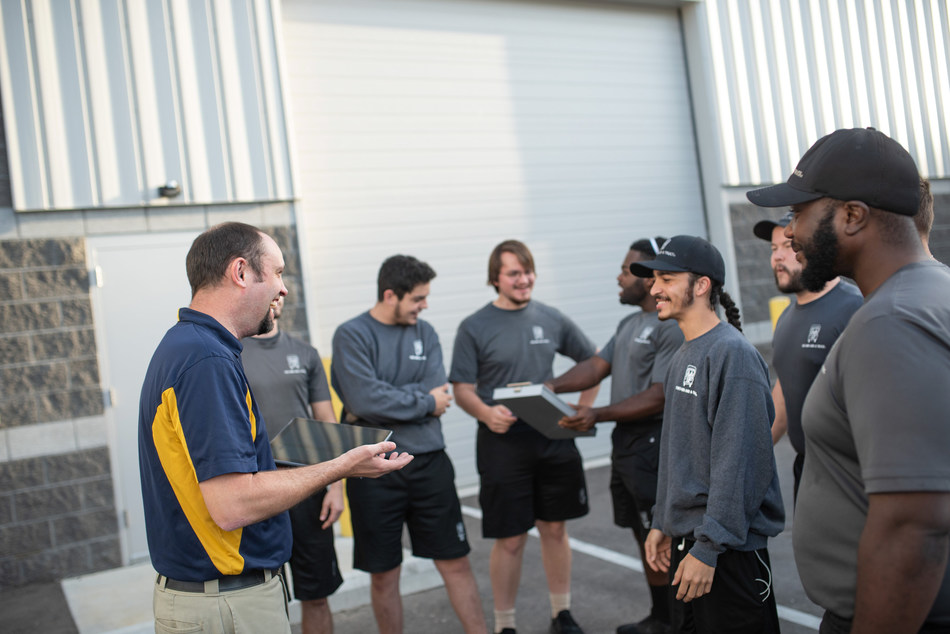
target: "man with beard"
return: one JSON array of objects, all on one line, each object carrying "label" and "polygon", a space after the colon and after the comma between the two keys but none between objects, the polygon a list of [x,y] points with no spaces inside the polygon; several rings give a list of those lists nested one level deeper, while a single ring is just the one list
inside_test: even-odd
[{"label": "man with beard", "polygon": [[532,254],[522,242],[508,239],[496,246],[489,257],[488,280],[498,294],[496,299],[462,321],[456,337],[450,376],[460,407],[478,420],[476,455],[479,473],[483,537],[496,539],[491,552],[490,573],[494,602],[495,632],[515,633],[515,605],[528,530],[538,527],[552,613],[551,633],[582,634],[570,611],[571,552],[565,520],[583,516],[589,511],[584,471],[580,455],[572,439],[548,439],[491,398],[495,388],[514,382],[540,383],[552,379],[554,354],[563,354],[579,362],[595,354],[595,346],[572,321],[557,310],[531,299],[536,274]]},{"label": "man with beard", "polygon": [[806,394],[830,349],[854,313],[863,304],[863,297],[855,286],[836,277],[829,281],[817,292],[805,290],[801,278],[802,266],[797,260],[790,241],[783,233],[791,218],[790,212],[777,221],[763,220],[754,225],[753,231],[756,236],[771,243],[771,264],[778,291],[794,294],[796,300],[782,314],[777,322],[773,337],[773,363],[777,376],[772,393],[776,413],[772,428],[773,444],[787,432],[796,455],[793,467],[794,481],[794,498],[797,499],[805,452],[805,443],[801,425],[801,410]]},{"label": "man with beard", "polygon": [[436,273],[428,264],[406,254],[387,257],[378,271],[376,303],[371,309],[339,326],[333,335],[331,381],[343,403],[346,422],[392,429],[394,442],[414,455],[413,464],[396,475],[378,480],[349,480],[347,485],[354,535],[354,566],[371,574],[371,601],[379,633],[396,634],[403,632],[403,611],[400,592],[403,527],[407,526],[414,556],[432,559],[445,584],[447,594],[466,634],[485,633],[486,626],[477,585],[467,556],[470,550],[454,481],[454,468],[445,450],[440,417],[451,404],[441,346],[434,328],[418,316],[426,308],[431,282]]},{"label": "man with beard", "polygon": [[[655,570],[667,572],[677,593],[670,609],[673,633],[724,634],[777,634],[779,627],[767,542],[784,528],[784,511],[772,447],[770,426],[774,412],[770,395],[767,364],[740,332],[739,310],[724,289],[725,269],[720,252],[705,239],[679,235],[664,243],[653,260],[630,264],[634,275],[654,277],[651,290],[660,320],[676,320],[686,341],[674,355],[664,381],[665,400],[656,501],[651,529],[645,542],[646,562]],[[721,303],[729,324],[722,322],[715,308]]]},{"label": "man with beard", "polygon": [[[635,276],[630,270],[631,263],[652,259],[665,238],[634,241],[627,253],[617,279],[620,290],[620,303],[641,308],[620,322],[615,334],[601,351],[547,383],[554,392],[575,392],[595,386],[611,375],[611,404],[603,407],[576,406],[577,414],[561,421],[562,426],[581,431],[589,430],[598,422],[617,421],[612,436],[612,454],[610,487],[616,525],[631,528],[644,561],[643,543],[649,530],[652,509],[656,499],[656,483],[664,400],[663,382],[671,358],[683,342],[683,336],[675,320],[659,321],[655,302],[649,292],[652,281]],[[652,608],[650,615],[639,622],[622,625],[616,629],[618,634],[665,634],[670,630],[668,581],[664,573],[647,567],[645,573],[651,594]]]},{"label": "man with beard", "polygon": [[139,419],[139,460],[150,559],[158,574],[153,593],[154,618],[163,631],[290,633],[283,582],[279,571],[291,553],[291,528],[286,510],[336,481],[348,477],[376,477],[404,467],[413,459],[409,454],[382,455],[395,449],[392,441],[358,447],[333,460],[310,466],[277,471],[271,454],[268,433],[241,363],[241,338],[272,330],[272,309],[287,292],[281,278],[285,262],[274,240],[251,225],[232,222],[214,226],[195,238],[185,262],[192,293],[191,307],[179,309],[178,323],[167,332],[151,359],[141,393]]},{"label": "man with beard", "polygon": [[[268,332],[243,339],[242,360],[250,386],[259,396],[261,412],[275,433],[284,424],[297,417],[336,422],[323,363],[316,348],[278,328],[286,300],[281,295],[272,309],[272,329]],[[343,482],[337,481],[289,510],[293,536],[293,546],[290,562],[295,597],[301,602],[301,634],[329,634],[333,632],[333,619],[327,597],[343,583],[335,551],[333,526],[343,511]]]},{"label": "man with beard", "polygon": [[804,266],[802,277],[806,289],[816,290],[838,274],[854,279],[866,299],[832,349],[808,393],[802,413],[807,453],[796,513],[793,543],[799,573],[808,596],[825,609],[821,633],[946,632],[950,626],[950,460],[950,428],[947,424],[950,397],[950,269],[928,257],[913,223],[921,196],[916,163],[898,142],[871,128],[838,130],[818,140],[804,155],[786,183],[749,192],[748,199],[761,206],[791,206],[793,217],[785,231]]}]

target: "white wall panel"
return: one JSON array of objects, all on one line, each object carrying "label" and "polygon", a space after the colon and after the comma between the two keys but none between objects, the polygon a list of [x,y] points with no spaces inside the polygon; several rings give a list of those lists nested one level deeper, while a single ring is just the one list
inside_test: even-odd
[{"label": "white wall panel", "polygon": [[821,136],[839,128],[874,126],[896,139],[912,153],[923,175],[938,179],[950,177],[950,34],[947,0],[706,0],[723,149],[721,182],[725,185],[747,185],[785,181],[802,153]]},{"label": "white wall panel", "polygon": [[21,210],[121,207],[167,203],[156,190],[170,180],[181,182],[182,194],[174,203],[220,203],[292,199],[293,184],[272,0],[0,0],[0,87],[9,152],[14,208]]},{"label": "white wall panel", "polygon": [[[566,312],[601,346],[630,309],[619,306],[615,279],[629,244],[638,237],[706,232],[680,27],[677,10],[592,3],[474,0],[284,0],[282,8],[287,77],[295,127],[294,142],[300,178],[299,226],[304,250],[311,338],[328,355],[333,331],[343,321],[369,308],[375,300],[375,277],[384,257],[407,252],[429,262],[437,272],[425,317],[438,329],[448,364],[458,322],[495,296],[485,283],[488,253],[503,238],[522,238],[533,251],[538,269],[535,297]],[[455,407],[443,419],[448,444],[462,485],[474,483],[474,421]],[[607,455],[610,427],[577,443],[587,457]],[[561,359],[558,372],[573,363]]]}]

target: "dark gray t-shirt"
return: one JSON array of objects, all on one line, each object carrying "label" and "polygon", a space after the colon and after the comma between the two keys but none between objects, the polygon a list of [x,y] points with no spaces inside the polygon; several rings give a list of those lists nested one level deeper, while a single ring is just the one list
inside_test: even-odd
[{"label": "dark gray t-shirt", "polygon": [[[936,261],[908,264],[885,281],[864,303],[832,349],[805,400],[803,416],[807,456],[797,502],[793,540],[796,561],[806,593],[817,604],[841,617],[853,618],[857,579],[858,545],[867,518],[868,494],[889,492],[950,491],[950,269]],[[950,627],[950,572],[949,568],[927,623]]]},{"label": "dark gray t-shirt", "polygon": [[652,526],[673,537],[687,537],[697,540],[689,553],[709,566],[715,566],[719,554],[727,549],[749,551],[766,547],[768,537],[777,535],[784,527],[784,509],[772,447],[770,427],[774,412],[766,363],[756,349],[732,325],[721,323],[710,331],[684,344],[674,356],[664,383],[665,402],[656,503]]},{"label": "dark gray t-shirt", "polygon": [[339,326],[333,335],[332,348],[331,382],[343,403],[346,412],[363,424],[391,429],[398,451],[419,454],[442,450],[445,446],[439,418],[429,415],[435,409],[435,398],[428,392],[446,383],[441,346],[437,334],[431,325],[421,319],[411,326],[383,324],[372,317],[368,311]]},{"label": "dark gray t-shirt", "polygon": [[[684,338],[676,320],[660,321],[655,312],[638,311],[628,316],[621,321],[614,335],[597,355],[611,364],[611,403],[618,403],[649,388],[653,383],[663,383],[672,357],[683,343]],[[622,467],[623,461],[636,453],[631,448],[633,441],[643,433],[644,422],[662,422],[662,413],[653,418],[624,424],[619,422],[613,430],[612,439],[615,468]]]},{"label": "dark gray t-shirt", "polygon": [[854,313],[863,303],[863,297],[857,287],[843,279],[829,292],[817,299],[802,305],[793,302],[782,314],[777,322],[773,338],[773,363],[782,387],[788,420],[788,436],[797,453],[805,453],[805,442],[801,422],[801,409],[808,391],[826,356]]},{"label": "dark gray t-shirt", "polygon": [[[451,382],[475,384],[478,397],[488,405],[493,405],[492,393],[494,389],[514,382],[540,383],[553,378],[553,361],[556,353],[563,354],[579,362],[593,355],[596,347],[574,323],[559,311],[533,299],[525,308],[518,310],[503,310],[490,303],[467,318],[460,324],[455,341],[450,377]],[[508,433],[532,429],[520,419],[511,428]]]},{"label": "dark gray t-shirt", "polygon": [[323,365],[317,350],[305,342],[279,330],[275,337],[265,338],[249,337],[242,339],[242,359],[247,379],[257,400],[271,439],[294,417],[312,418],[311,403],[329,401],[331,397]]}]

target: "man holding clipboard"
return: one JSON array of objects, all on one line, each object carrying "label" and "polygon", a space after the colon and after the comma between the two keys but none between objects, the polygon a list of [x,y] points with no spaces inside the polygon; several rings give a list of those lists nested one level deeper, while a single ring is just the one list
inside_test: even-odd
[{"label": "man holding clipboard", "polygon": [[460,407],[478,420],[477,451],[483,536],[496,539],[491,555],[490,572],[495,610],[495,631],[507,634],[515,633],[515,605],[527,532],[534,526],[538,527],[552,610],[551,633],[582,633],[570,612],[571,553],[565,520],[581,517],[589,511],[585,478],[581,458],[573,439],[549,439],[512,414],[508,408],[493,401],[493,389],[517,382],[541,383],[553,377],[552,360],[559,352],[579,362],[595,354],[595,346],[572,321],[555,309],[530,299],[535,279],[534,260],[527,247],[518,240],[508,240],[496,246],[489,258],[489,282],[496,290],[498,297],[462,322],[456,337],[450,376]]}]

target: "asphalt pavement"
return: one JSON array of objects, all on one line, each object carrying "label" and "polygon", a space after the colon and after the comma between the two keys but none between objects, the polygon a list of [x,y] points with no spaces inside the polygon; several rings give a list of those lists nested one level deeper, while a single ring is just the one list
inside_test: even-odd
[{"label": "asphalt pavement", "polygon": [[[612,634],[618,625],[639,620],[649,612],[650,599],[639,556],[631,531],[614,526],[608,484],[610,467],[600,466],[586,471],[592,510],[588,516],[568,522],[568,531],[573,543],[572,614],[587,634]],[[776,447],[776,456],[788,517],[785,530],[769,544],[782,632],[786,634],[808,634],[816,631],[821,610],[807,599],[801,586],[794,562],[791,545],[792,476],[793,451],[786,437]],[[550,623],[550,610],[537,537],[529,539],[525,554],[521,586],[516,606],[518,634],[547,634]],[[442,587],[404,597],[404,631],[408,634],[439,634],[462,631]],[[491,540],[482,540],[477,496],[461,499],[472,550],[470,557],[478,583],[484,611],[491,627],[492,606],[488,567]],[[337,612],[334,616],[336,632],[374,632],[376,627],[371,607],[365,607]]]},{"label": "asphalt pavement", "polygon": [[[640,619],[650,611],[649,594],[631,531],[614,526],[608,486],[609,467],[601,465],[586,470],[592,511],[586,517],[570,521],[568,527],[573,549],[572,614],[588,634],[612,634],[618,625]],[[786,634],[809,634],[816,631],[820,609],[809,601],[802,590],[793,559],[791,544],[791,499],[793,450],[784,438],[775,449],[788,518],[785,531],[769,543],[782,631]],[[0,633],[39,632],[71,634],[78,631],[60,583],[46,583],[0,590]],[[518,634],[540,634],[548,632],[551,617],[538,540],[532,536],[526,547],[521,586],[517,602]],[[461,631],[443,587],[404,596],[404,631],[408,634],[442,634]],[[481,595],[484,612],[491,628],[492,606],[488,564],[492,540],[482,540],[477,496],[462,498],[463,510],[472,550],[470,557]],[[335,611],[334,620],[337,634],[375,632],[376,628],[371,606]],[[301,632],[298,623],[293,632]]]}]

